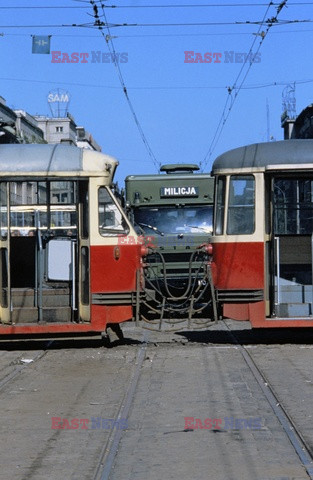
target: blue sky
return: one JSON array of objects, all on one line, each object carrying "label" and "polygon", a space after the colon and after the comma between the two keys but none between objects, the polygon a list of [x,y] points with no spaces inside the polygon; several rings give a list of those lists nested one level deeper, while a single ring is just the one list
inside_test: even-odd
[{"label": "blue sky", "polygon": [[[113,63],[90,63],[90,56],[88,63],[52,63],[52,55],[31,54],[31,35],[51,35],[51,51],[90,53],[94,51],[109,52],[105,40],[96,28],[60,27],[65,25],[93,23],[92,10],[89,2],[69,0],[0,0],[0,43],[0,95],[4,97],[10,107],[23,109],[32,114],[50,114],[47,99],[48,92],[59,87],[66,90],[71,94],[70,112],[78,125],[82,125],[89,130],[105,152],[117,157],[120,163],[116,178],[121,186],[127,174],[156,173],[156,169],[142,141],[126,101]],[[224,63],[225,51],[248,53],[259,25],[234,25],[123,27],[111,28],[115,50],[119,53],[127,53],[128,63],[119,63],[129,96],[148,142],[158,163],[203,162],[210,146],[228,96],[227,87],[233,84],[243,64],[237,63]],[[280,140],[284,136],[279,122],[282,111],[282,94],[285,84],[296,81],[296,114],[312,102],[313,74],[313,24],[309,22],[272,26],[260,48],[261,61],[252,65],[243,85],[238,95],[215,148],[204,168],[209,171],[215,157],[226,150],[242,145],[267,140],[268,129],[273,139]],[[113,0],[102,2],[106,5],[126,6],[134,8],[106,8],[107,21],[111,23],[225,23],[263,20],[268,2],[242,1],[188,0]],[[288,2],[277,17],[281,20],[313,20],[313,2]],[[184,63],[185,51],[222,53],[221,63]],[[266,18],[275,17],[277,7],[271,6]],[[253,52],[257,49],[261,37],[258,37]],[[269,107],[269,124],[267,120],[267,102]],[[183,9],[177,5],[193,5]],[[263,87],[276,82],[280,85]],[[146,8],[157,4],[159,8]]]}]

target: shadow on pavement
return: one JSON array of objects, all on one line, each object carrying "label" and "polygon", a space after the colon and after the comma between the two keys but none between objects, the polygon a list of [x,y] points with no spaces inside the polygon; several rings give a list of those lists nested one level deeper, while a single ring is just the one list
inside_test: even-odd
[{"label": "shadow on pavement", "polygon": [[47,338],[31,338],[28,336],[19,336],[17,339],[16,336],[7,336],[0,338],[0,351],[16,351],[51,350],[74,349],[81,349],[88,348],[92,349],[107,348],[115,348],[121,346],[142,344],[142,342],[138,340],[130,338],[124,338],[124,340],[118,341],[110,344],[108,340],[106,339],[99,338],[99,335],[95,336],[86,336],[82,337],[71,335],[71,338],[58,338],[54,336]]},{"label": "shadow on pavement", "polygon": [[[239,344],[243,345],[276,344],[280,345],[285,344],[313,345],[313,329],[306,328],[302,329],[253,329],[245,330],[232,328],[231,332],[234,336]],[[209,330],[205,331],[186,331],[178,332],[177,335],[185,337],[190,342],[197,343],[220,344],[233,344],[234,342],[230,332],[223,330]]]}]

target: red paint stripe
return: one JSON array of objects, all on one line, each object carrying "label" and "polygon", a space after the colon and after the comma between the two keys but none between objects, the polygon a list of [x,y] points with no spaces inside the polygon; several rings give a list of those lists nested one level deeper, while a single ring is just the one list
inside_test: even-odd
[{"label": "red paint stripe", "polygon": [[258,242],[242,243],[238,242],[234,243],[215,243],[213,246],[213,259],[215,266],[214,279],[216,289],[264,289],[264,243]]},{"label": "red paint stripe", "polygon": [[[110,245],[106,246],[90,246],[90,283],[91,293],[98,292],[124,292],[136,290],[136,272],[140,267],[140,253],[141,245]],[[116,258],[116,248],[118,248],[119,259]]]}]

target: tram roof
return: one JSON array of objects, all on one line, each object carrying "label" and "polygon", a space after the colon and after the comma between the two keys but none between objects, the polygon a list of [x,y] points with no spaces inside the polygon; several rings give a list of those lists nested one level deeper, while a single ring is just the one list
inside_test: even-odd
[{"label": "tram roof", "polygon": [[104,176],[113,177],[118,161],[112,157],[99,152],[80,148],[72,145],[56,144],[2,144],[0,147],[0,176],[52,176],[56,175],[65,176]]},{"label": "tram roof", "polygon": [[212,174],[227,170],[238,170],[245,169],[246,171],[253,170],[278,170],[297,168],[297,169],[306,168],[313,168],[313,139],[292,139],[282,141],[262,143],[258,143],[245,146],[230,150],[217,157],[212,166]]}]

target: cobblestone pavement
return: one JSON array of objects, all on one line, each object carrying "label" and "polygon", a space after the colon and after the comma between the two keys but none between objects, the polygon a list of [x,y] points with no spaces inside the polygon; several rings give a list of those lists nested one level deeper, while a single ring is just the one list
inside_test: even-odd
[{"label": "cobblestone pavement", "polygon": [[[183,480],[187,479],[242,480],[303,480],[309,478],[238,349],[223,330],[222,325],[215,325],[211,332],[170,334],[150,332],[146,333],[130,324],[123,326],[126,343],[110,349],[104,348],[98,339],[57,341],[38,362],[31,363],[0,390],[1,419],[0,436],[0,479],[10,480],[49,479],[93,480],[98,463],[110,437],[116,432],[106,428],[91,428],[93,418],[110,419],[117,415],[134,369],[138,347],[145,337],[147,344],[146,354],[127,424],[128,428],[124,431],[110,476],[110,480]],[[235,326],[257,363],[273,385],[278,397],[296,421],[309,444],[313,445],[311,418],[313,414],[312,385],[312,349],[308,342],[275,341],[279,336],[272,335],[269,346],[250,332],[246,324],[230,323]],[[13,351],[0,341],[0,380],[24,360],[34,359],[41,347],[32,342],[18,344]],[[52,417],[68,419],[88,419],[87,429],[52,429]],[[219,428],[186,430],[185,417],[193,418],[188,424],[204,425],[206,419],[220,419]],[[231,424],[241,419],[241,423]]]},{"label": "cobblestone pavement", "polygon": [[[271,479],[280,480],[308,478],[279,423],[235,345],[201,345],[194,344],[172,348],[160,345],[157,349],[148,347],[147,359],[141,376],[129,422],[129,428],[123,437],[110,480],[118,480],[199,479],[229,480],[246,479]],[[185,417],[199,418],[203,425],[206,418],[222,419],[223,429],[197,429],[193,431],[185,431]],[[261,419],[262,428],[257,430],[240,428],[234,429],[226,429],[226,419]],[[267,347],[260,347],[264,355]]]},{"label": "cobblestone pavement", "polygon": [[[6,480],[48,479],[52,480],[67,479],[92,479],[95,466],[110,432],[107,428],[103,429],[91,429],[91,418],[113,419],[119,407],[136,357],[136,348],[121,347],[116,349],[106,349],[101,346],[101,342],[92,339],[82,344],[78,339],[71,342],[58,342],[58,348],[53,349],[37,362],[32,363],[0,391],[1,420],[0,435],[0,478]],[[76,418],[89,420],[88,429],[79,428],[74,430],[64,429],[52,429],[52,417],[64,418],[70,420]],[[34,352],[22,352],[26,360],[32,358]],[[20,352],[15,352],[18,358]]]},{"label": "cobblestone pavement", "polygon": [[266,356],[263,349],[252,347],[250,351],[253,357],[275,391],[282,406],[286,409],[304,438],[308,447],[313,455],[313,345],[298,345],[296,349],[294,345],[282,345],[279,349],[279,355],[275,346],[269,346],[266,351]]}]

